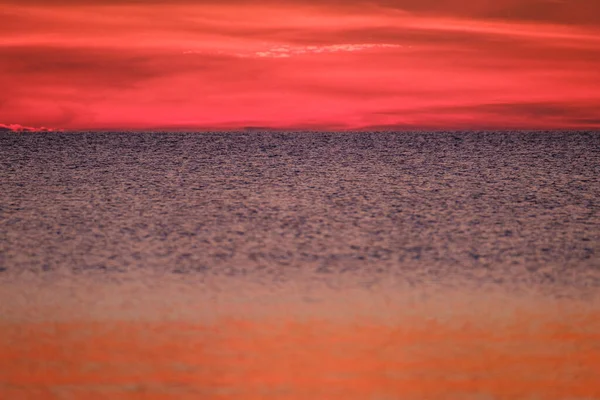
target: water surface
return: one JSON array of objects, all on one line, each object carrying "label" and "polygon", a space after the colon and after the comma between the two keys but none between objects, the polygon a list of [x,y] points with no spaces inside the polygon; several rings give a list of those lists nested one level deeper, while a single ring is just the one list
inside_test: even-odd
[{"label": "water surface", "polygon": [[321,133],[308,132],[196,133],[0,133],[0,360],[0,394],[15,399],[88,398],[274,398],[289,399],[556,398],[600,398],[600,310],[597,299],[600,288],[600,134],[595,132],[385,132]]}]

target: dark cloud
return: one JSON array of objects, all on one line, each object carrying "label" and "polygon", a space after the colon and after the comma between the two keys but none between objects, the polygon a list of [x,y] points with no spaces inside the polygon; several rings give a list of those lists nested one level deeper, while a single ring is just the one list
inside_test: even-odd
[{"label": "dark cloud", "polygon": [[4,87],[0,95],[0,103],[11,103],[23,95],[36,96],[43,100],[49,96],[56,99],[71,99],[79,103],[94,99],[99,100],[109,98],[118,93],[141,89],[151,80],[172,78],[184,74],[195,74],[213,82],[222,81],[226,78],[233,82],[258,78],[262,71],[255,60],[242,60],[232,56],[204,54],[188,56],[170,51],[141,50],[136,49],[65,47],[32,45],[34,46],[20,46],[0,47],[2,58],[0,65],[0,86]]},{"label": "dark cloud", "polygon": [[600,102],[596,104],[569,102],[518,102],[516,103],[480,104],[471,106],[453,107],[440,107],[429,111],[438,112],[447,112],[454,113],[462,111],[468,111],[479,114],[484,114],[511,117],[517,116],[542,123],[548,119],[553,120],[560,119],[566,121],[575,121],[580,122],[583,120],[593,121],[598,118],[592,118],[597,115],[600,108]]},{"label": "dark cloud", "polygon": [[[173,62],[173,54],[145,52],[129,49],[122,51],[115,49],[99,49],[80,47],[34,46],[13,46],[0,48],[3,60],[0,66],[0,71],[15,77],[24,76],[29,80],[34,79],[46,80],[53,83],[58,79],[75,84],[84,84],[92,81],[100,86],[116,86],[122,88],[127,88],[141,81],[161,76],[171,69],[165,67]],[[198,68],[198,64],[193,67]]]},{"label": "dark cloud", "polygon": [[[548,22],[576,24],[596,25],[600,23],[600,2],[587,0],[501,0],[495,1],[465,0],[331,0],[203,0],[202,5],[226,5],[240,8],[257,5],[264,6],[307,6],[332,8],[340,11],[349,10],[354,11],[377,7],[410,12],[425,15],[441,15],[470,18],[475,18]],[[42,0],[1,0],[0,4],[28,6],[67,7],[98,5],[148,6],[157,5],[179,5],[188,4],[198,6],[199,2],[194,0]]]},{"label": "dark cloud", "polygon": [[598,129],[600,129],[600,118],[598,117],[572,117],[571,116],[570,121],[575,124],[579,124],[592,127]]},{"label": "dark cloud", "polygon": [[[505,128],[542,129],[551,127],[566,128],[578,127],[583,128],[600,128],[600,119],[598,113],[600,102],[594,103],[562,102],[516,102],[512,103],[497,103],[454,106],[429,107],[415,110],[395,110],[381,111],[374,114],[393,116],[410,116],[422,120],[427,116],[430,122],[415,124],[392,124],[386,128],[401,127],[413,128],[418,126],[426,128],[442,127],[447,128],[453,127],[458,129],[467,128],[472,129]],[[455,115],[469,115],[469,119],[464,121],[459,118],[450,123]],[[441,123],[437,121],[446,121]]]}]

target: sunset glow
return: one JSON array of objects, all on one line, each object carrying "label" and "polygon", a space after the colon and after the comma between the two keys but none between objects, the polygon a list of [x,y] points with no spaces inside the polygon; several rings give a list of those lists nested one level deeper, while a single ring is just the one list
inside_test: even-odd
[{"label": "sunset glow", "polygon": [[70,130],[81,129],[226,129],[260,127],[287,129],[339,129],[600,128],[600,31],[598,27],[600,7],[589,1],[504,0],[496,2],[422,1],[406,0],[351,2],[302,0],[282,2],[230,1],[226,2],[158,1],[4,1],[0,1],[3,24],[0,40],[0,128],[17,130],[19,126]]}]

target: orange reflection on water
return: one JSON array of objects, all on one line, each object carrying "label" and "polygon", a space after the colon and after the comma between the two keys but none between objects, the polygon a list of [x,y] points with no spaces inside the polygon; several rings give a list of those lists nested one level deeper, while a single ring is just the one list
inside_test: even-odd
[{"label": "orange reflection on water", "polygon": [[0,398],[5,399],[258,399],[317,399],[528,398],[560,399],[600,397],[600,314],[588,314],[566,321],[523,314],[497,325],[457,319],[444,321],[415,317],[398,325],[363,319],[343,322],[324,319],[297,319],[281,317],[249,318],[222,318],[210,323],[170,322],[138,322],[6,323],[0,326]]}]

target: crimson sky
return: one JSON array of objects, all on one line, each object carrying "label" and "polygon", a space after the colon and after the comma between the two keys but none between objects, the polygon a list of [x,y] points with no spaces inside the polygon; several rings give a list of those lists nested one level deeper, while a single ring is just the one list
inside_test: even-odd
[{"label": "crimson sky", "polygon": [[400,129],[559,128],[600,128],[600,2],[592,0],[309,0],[268,1],[218,0],[201,1],[115,0],[0,0],[0,129],[15,129],[20,126],[66,129],[217,129],[256,127],[291,129],[355,129],[359,128]]}]

